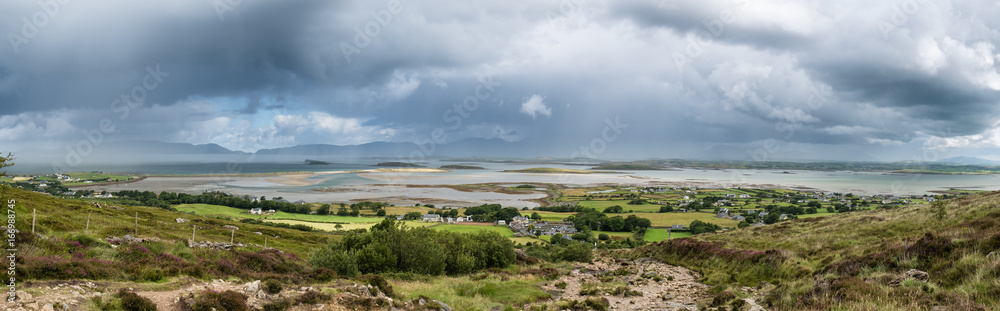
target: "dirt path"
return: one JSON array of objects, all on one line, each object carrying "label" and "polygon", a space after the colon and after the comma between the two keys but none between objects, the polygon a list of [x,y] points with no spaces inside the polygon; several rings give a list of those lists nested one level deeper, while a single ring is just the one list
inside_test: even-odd
[{"label": "dirt path", "polygon": [[696,281],[702,277],[697,273],[682,267],[668,265],[648,258],[632,261],[601,258],[592,263],[579,265],[572,272],[546,284],[543,289],[553,294],[553,300],[565,299],[582,301],[590,297],[599,297],[608,299],[612,310],[698,310],[697,303],[710,297],[707,293],[709,287]]}]

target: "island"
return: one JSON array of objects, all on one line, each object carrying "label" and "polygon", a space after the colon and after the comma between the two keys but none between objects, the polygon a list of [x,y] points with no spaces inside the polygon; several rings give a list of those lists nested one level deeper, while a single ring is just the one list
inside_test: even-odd
[{"label": "island", "polygon": [[461,165],[456,164],[452,165],[444,165],[440,167],[441,169],[458,170],[481,170],[485,169],[484,167],[468,165]]},{"label": "island", "polygon": [[303,162],[307,165],[330,165],[331,163],[323,161],[307,159]]},{"label": "island", "polygon": [[558,174],[582,174],[605,173],[620,173],[622,172],[608,171],[601,171],[579,170],[574,169],[554,168],[541,167],[537,168],[530,168],[514,170],[505,170],[501,172],[520,173],[535,173]]},{"label": "island", "polygon": [[423,167],[423,166],[411,163],[403,162],[381,162],[377,164],[374,166],[385,167]]}]

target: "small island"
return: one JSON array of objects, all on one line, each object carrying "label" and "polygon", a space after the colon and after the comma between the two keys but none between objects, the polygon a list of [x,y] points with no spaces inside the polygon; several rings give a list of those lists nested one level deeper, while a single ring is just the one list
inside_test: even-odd
[{"label": "small island", "polygon": [[323,161],[307,159],[303,162],[307,165],[330,165],[331,163]]},{"label": "small island", "polygon": [[606,164],[600,165],[590,169],[597,170],[664,170],[664,167],[654,165],[637,163],[616,163],[612,164]]},{"label": "small island", "polygon": [[486,169],[484,167],[468,165],[460,165],[454,164],[456,165],[444,165],[440,167],[441,169],[456,170],[482,170]]},{"label": "small island", "polygon": [[605,173],[619,173],[621,172],[609,171],[601,171],[579,170],[574,169],[554,168],[541,167],[539,168],[532,168],[513,170],[505,170],[501,172],[522,173],[535,173],[558,174],[582,174]]},{"label": "small island", "polygon": [[403,162],[382,162],[377,164],[374,166],[385,167],[402,167],[406,168],[423,167],[423,166],[411,163]]}]

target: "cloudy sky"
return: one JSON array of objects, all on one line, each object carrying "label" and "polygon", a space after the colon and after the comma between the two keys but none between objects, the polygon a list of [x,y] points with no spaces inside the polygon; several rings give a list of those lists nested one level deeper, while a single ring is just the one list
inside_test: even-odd
[{"label": "cloudy sky", "polygon": [[0,44],[0,152],[58,152],[100,134],[100,140],[150,140],[217,145],[245,151],[305,144],[357,144],[377,141],[410,142],[431,139],[434,133],[447,142],[468,138],[494,138],[542,148],[553,156],[567,156],[583,148],[598,157],[697,157],[725,153],[728,157],[753,159],[933,160],[943,156],[971,155],[1000,160],[1000,50],[1000,3],[993,1],[908,0],[904,1],[657,0],[647,1],[408,1],[243,0],[93,1],[45,0],[0,2],[0,27],[7,40]]}]

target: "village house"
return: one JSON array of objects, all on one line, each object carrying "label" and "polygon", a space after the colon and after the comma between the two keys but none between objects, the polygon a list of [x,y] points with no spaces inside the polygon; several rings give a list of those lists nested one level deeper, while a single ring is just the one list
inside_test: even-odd
[{"label": "village house", "polygon": [[684,230],[684,226],[683,225],[675,224],[676,225],[672,225],[670,229],[673,230]]},{"label": "village house", "polygon": [[253,208],[250,210],[250,214],[255,215],[260,215],[262,214],[262,210],[259,208]]},{"label": "village house", "polygon": [[440,215],[436,214],[423,214],[421,220],[424,222],[440,222],[442,221],[442,217]]}]

